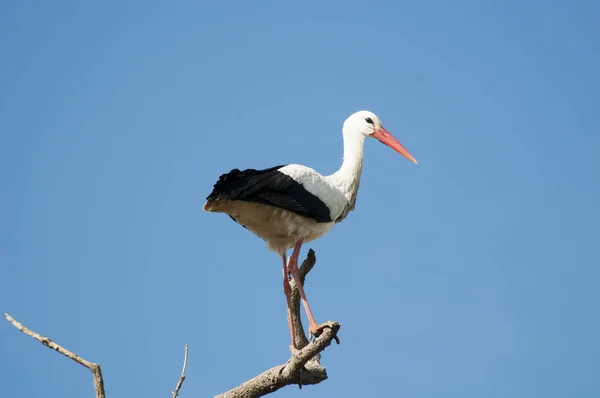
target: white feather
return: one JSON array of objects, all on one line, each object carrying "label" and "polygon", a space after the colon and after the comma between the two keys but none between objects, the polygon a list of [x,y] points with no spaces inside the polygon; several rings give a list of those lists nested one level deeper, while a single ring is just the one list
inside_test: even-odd
[{"label": "white feather", "polygon": [[313,169],[302,165],[292,164],[279,169],[278,171],[290,177],[302,185],[306,190],[320,199],[329,208],[331,220],[335,220],[344,213],[345,209],[349,206],[349,202],[344,193],[337,188],[333,183]]}]

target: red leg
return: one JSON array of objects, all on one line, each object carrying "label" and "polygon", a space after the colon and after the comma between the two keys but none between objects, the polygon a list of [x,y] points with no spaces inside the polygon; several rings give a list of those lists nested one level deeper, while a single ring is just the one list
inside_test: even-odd
[{"label": "red leg", "polygon": [[297,242],[292,253],[288,267],[290,272],[291,272],[297,286],[306,312],[309,322],[309,338],[313,335],[317,337],[325,326],[323,325],[319,325],[316,323],[308,302],[302,285],[300,280],[298,268],[298,259],[303,241],[301,237]]},{"label": "red leg", "polygon": [[297,348],[295,343],[295,339],[292,321],[291,314],[291,287],[289,281],[289,273],[287,265],[286,255],[284,253],[282,257],[283,261],[283,285],[287,303],[287,314],[288,324],[291,336],[291,343],[293,348]]}]

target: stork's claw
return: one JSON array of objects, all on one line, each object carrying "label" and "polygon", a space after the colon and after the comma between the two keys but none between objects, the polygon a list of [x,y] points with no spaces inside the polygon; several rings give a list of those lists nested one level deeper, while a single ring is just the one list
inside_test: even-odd
[{"label": "stork's claw", "polygon": [[310,327],[309,330],[309,340],[313,340],[312,339],[314,336],[315,338],[321,335],[323,331],[328,325],[324,324],[320,324],[322,325],[317,325],[314,327]]},{"label": "stork's claw", "polygon": [[[318,325],[314,325],[309,328],[309,340],[310,338],[311,340],[314,335],[315,338],[321,335],[325,328],[332,328],[332,322],[325,322],[325,323]],[[340,344],[340,341],[337,335],[334,335],[333,339],[334,338],[337,344]]]}]

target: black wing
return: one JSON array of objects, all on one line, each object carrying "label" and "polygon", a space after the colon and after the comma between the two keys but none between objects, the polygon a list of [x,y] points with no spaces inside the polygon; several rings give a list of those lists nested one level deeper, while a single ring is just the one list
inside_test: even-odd
[{"label": "black wing", "polygon": [[320,222],[331,222],[330,211],[326,204],[316,196],[307,191],[301,184],[285,174],[277,171],[286,165],[282,165],[262,170],[248,169],[242,171],[235,169],[226,174],[221,175],[212,192],[206,200],[240,200],[268,205],[288,210]]}]

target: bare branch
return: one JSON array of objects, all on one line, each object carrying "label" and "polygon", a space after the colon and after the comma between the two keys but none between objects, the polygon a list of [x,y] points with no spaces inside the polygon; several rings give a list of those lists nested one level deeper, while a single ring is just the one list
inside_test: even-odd
[{"label": "bare branch", "polygon": [[14,326],[22,332],[31,337],[37,340],[45,346],[56,351],[65,356],[89,369],[92,373],[94,378],[94,386],[96,394],[96,398],[105,398],[104,384],[100,365],[88,361],[82,358],[46,337],[42,336],[26,327],[6,313],[5,314],[6,319]]},{"label": "bare branch", "polygon": [[187,365],[188,355],[188,346],[186,343],[185,350],[183,368],[179,379],[175,389],[172,393],[172,398],[176,398],[178,396],[179,392],[180,389],[186,377],[185,374]]},{"label": "bare branch", "polygon": [[[283,387],[297,384],[301,389],[303,385],[317,384],[327,379],[326,369],[320,364],[321,352],[334,340],[339,344],[337,334],[340,328],[340,323],[331,321],[327,322],[323,331],[316,339],[310,343],[306,337],[301,320],[301,299],[293,278],[290,282],[292,291],[290,301],[290,311],[297,348],[291,348],[292,354],[286,363],[272,368],[247,381],[239,386],[225,393],[219,395],[215,398],[253,398],[260,397],[278,390]],[[7,320],[24,333],[40,342],[47,347],[54,350],[87,368],[92,372],[94,379],[94,386],[96,393],[96,398],[105,398],[104,384],[100,366],[96,363],[89,362],[51,340],[32,331],[13,318],[9,314],[5,314]],[[315,252],[311,249],[299,270],[301,283],[304,283],[306,276],[313,268],[316,262]],[[182,371],[171,398],[177,398],[185,378],[189,351],[186,344]]]},{"label": "bare branch", "polygon": [[[292,349],[292,357],[284,364],[271,368],[228,392],[218,395],[214,398],[254,398],[264,396],[290,384],[299,386],[317,384],[327,379],[327,371],[320,363],[320,353],[335,340],[339,343],[337,336],[340,327],[339,323],[330,321],[320,336],[310,343],[306,337],[301,320],[300,297],[298,290],[292,277],[290,283],[292,291],[290,303],[292,322],[296,344],[299,349]],[[307,256],[299,270],[300,278],[303,284],[307,274],[312,270],[316,262],[316,257],[314,251],[310,249]]]}]

